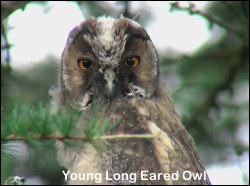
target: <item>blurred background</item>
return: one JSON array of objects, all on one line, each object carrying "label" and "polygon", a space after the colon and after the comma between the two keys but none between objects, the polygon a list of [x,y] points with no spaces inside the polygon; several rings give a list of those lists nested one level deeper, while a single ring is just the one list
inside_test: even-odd
[{"label": "blurred background", "polygon": [[[182,118],[184,125],[194,138],[201,158],[206,168],[212,184],[249,184],[249,1],[224,1],[220,2],[196,1],[151,2],[143,1],[72,1],[68,2],[36,1],[1,1],[1,110],[16,104],[34,103],[43,102],[48,104],[50,99],[48,91],[51,87],[57,85],[57,72],[61,53],[65,45],[69,31],[85,19],[92,16],[96,17],[104,15],[118,18],[122,15],[129,18],[133,18],[145,27],[159,53],[161,60],[161,79],[172,93],[175,105]],[[28,184],[63,184],[62,168],[57,163],[53,142],[45,142],[37,146],[28,146],[23,143],[9,143],[13,148],[18,159],[18,164],[1,158],[1,183],[9,176],[19,175],[26,178]]]}]

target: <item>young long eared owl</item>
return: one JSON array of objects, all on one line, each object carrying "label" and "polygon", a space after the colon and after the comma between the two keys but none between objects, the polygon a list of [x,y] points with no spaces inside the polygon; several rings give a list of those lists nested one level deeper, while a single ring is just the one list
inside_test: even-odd
[{"label": "young long eared owl", "polygon": [[[208,177],[197,153],[193,139],[184,128],[172,104],[171,97],[159,80],[159,60],[157,52],[149,36],[143,27],[134,21],[126,18],[115,19],[108,17],[101,17],[97,18],[88,18],[70,32],[61,60],[58,83],[58,88],[51,91],[53,97],[51,111],[55,112],[62,108],[69,109],[77,107],[82,113],[78,121],[75,125],[75,136],[85,136],[82,129],[91,118],[93,103],[98,103],[99,107],[105,108],[105,116],[109,117],[111,122],[117,122],[116,126],[106,133],[106,135],[125,134],[151,134],[155,136],[151,139],[141,138],[137,139],[133,138],[129,139],[107,140],[102,143],[103,148],[98,148],[87,141],[82,147],[71,147],[61,141],[57,141],[58,157],[60,163],[72,173],[90,173],[94,174],[102,173],[102,180],[98,181],[94,179],[70,179],[67,184],[210,184]],[[110,179],[115,175],[127,175],[137,175],[134,180],[124,178]],[[203,175],[201,179],[189,177],[190,173]],[[158,175],[155,179],[149,176]],[[164,176],[168,173],[170,177]]]}]

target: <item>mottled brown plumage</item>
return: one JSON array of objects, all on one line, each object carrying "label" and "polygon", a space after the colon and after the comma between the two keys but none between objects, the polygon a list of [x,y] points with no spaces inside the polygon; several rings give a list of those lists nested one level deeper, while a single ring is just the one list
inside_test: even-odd
[{"label": "mottled brown plumage", "polygon": [[[80,132],[92,116],[91,109],[94,98],[101,108],[105,108],[105,117],[111,118],[110,123],[119,122],[116,126],[106,134],[152,134],[156,136],[152,139],[127,139],[107,140],[102,143],[103,148],[97,148],[90,143],[86,143],[81,147],[70,147],[62,142],[57,142],[58,156],[60,162],[73,173],[104,173],[108,171],[110,178],[117,173],[134,173],[137,177],[136,181],[126,180],[109,180],[103,179],[97,183],[93,180],[70,180],[68,184],[185,184],[209,184],[209,179],[205,173],[205,179],[195,180],[185,180],[182,175],[185,170],[194,173],[204,173],[205,170],[196,151],[195,143],[182,124],[180,119],[173,106],[170,95],[159,81],[159,62],[157,53],[150,38],[144,28],[130,19],[122,18],[116,20],[112,18],[101,17],[99,18],[89,18],[71,31],[66,46],[62,55],[59,77],[59,87],[50,92],[53,97],[51,111],[54,112],[63,107],[70,110],[74,106],[83,112],[75,126],[77,136],[85,136],[84,132]],[[164,179],[162,175],[158,180],[140,180],[141,171],[148,171],[148,173],[174,173],[179,172],[177,179]]]}]

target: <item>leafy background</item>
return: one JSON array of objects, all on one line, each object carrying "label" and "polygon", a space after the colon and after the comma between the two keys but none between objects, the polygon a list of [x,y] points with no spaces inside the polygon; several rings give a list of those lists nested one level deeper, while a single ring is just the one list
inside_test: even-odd
[{"label": "leafy background", "polygon": [[[232,172],[231,176],[224,177],[220,175],[219,181],[210,179],[216,183],[225,183],[248,184],[249,176],[249,95],[249,1],[227,1],[223,2],[210,2],[201,11],[191,2],[184,4],[173,2],[166,11],[183,12],[188,16],[200,16],[207,23],[213,42],[208,41],[199,48],[191,53],[186,53],[168,49],[158,50],[161,58],[161,79],[166,83],[173,95],[174,102],[187,129],[193,136],[202,159],[209,172],[223,171],[226,166],[235,169],[235,163],[239,173]],[[57,83],[57,67],[60,56],[48,55],[41,61],[27,67],[19,68],[15,67],[11,50],[15,43],[9,41],[8,35],[12,28],[8,24],[9,18],[19,10],[26,11],[26,7],[32,4],[36,4],[44,8],[44,15],[51,10],[48,2],[19,1],[13,2],[1,1],[1,114],[3,118],[13,120],[9,113],[19,107],[28,103],[37,105],[41,102],[45,105],[49,104],[50,97],[47,91]],[[9,175],[20,175],[26,177],[29,183],[38,184],[63,184],[62,169],[57,163],[53,140],[46,141],[37,141],[27,144],[23,142],[11,142],[7,143],[2,141],[1,146],[2,153],[6,151],[17,156],[17,163],[1,155],[1,184]],[[154,22],[155,17],[149,5],[147,6],[141,2],[135,7],[134,2],[126,1],[116,2],[112,7],[108,1],[101,2],[97,1],[80,1],[75,3],[81,11],[84,17],[107,15],[119,18],[122,13],[125,17],[134,18],[141,24],[147,27]],[[1,129],[6,124],[5,120],[1,118]],[[167,26],[167,22],[163,22],[162,26]],[[42,38],[42,29],[38,36]],[[234,183],[234,179],[242,181]],[[1,139],[5,136],[1,133]]]}]

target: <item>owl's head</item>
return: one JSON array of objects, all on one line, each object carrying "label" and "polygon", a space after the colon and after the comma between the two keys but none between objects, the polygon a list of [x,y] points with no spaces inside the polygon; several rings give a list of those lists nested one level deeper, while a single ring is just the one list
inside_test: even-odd
[{"label": "owl's head", "polygon": [[110,102],[118,98],[139,96],[145,98],[157,96],[157,91],[159,83],[159,62],[157,53],[151,40],[144,28],[134,21],[126,18],[115,19],[108,17],[101,17],[97,18],[90,18],[83,22],[72,30],[69,35],[66,46],[62,55],[61,65],[60,82],[60,88],[66,100],[76,103],[80,103],[83,108],[90,103],[92,98],[95,97],[100,100]]}]

